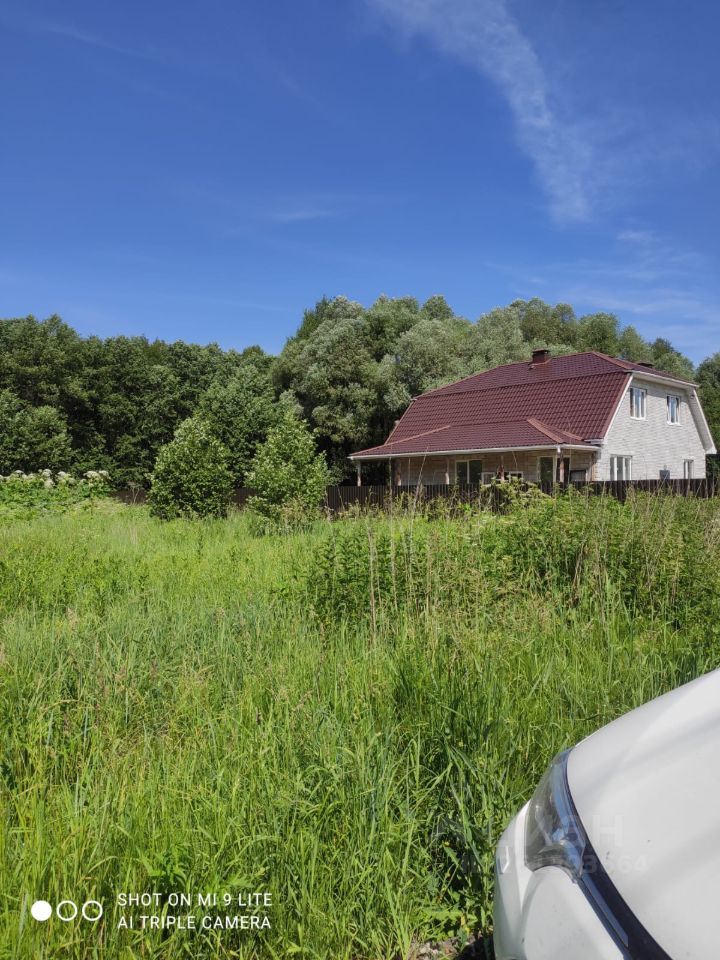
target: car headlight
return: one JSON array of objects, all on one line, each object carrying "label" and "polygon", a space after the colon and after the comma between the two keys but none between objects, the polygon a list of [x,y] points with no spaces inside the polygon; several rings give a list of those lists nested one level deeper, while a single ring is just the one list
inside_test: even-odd
[{"label": "car headlight", "polygon": [[525,863],[532,872],[548,865],[558,867],[566,871],[583,891],[593,909],[620,950],[623,957],[633,960],[671,960],[666,953],[645,929],[618,892],[598,858],[575,810],[567,779],[568,750],[558,755],[552,762],[539,784],[528,806],[525,831]]},{"label": "car headlight", "polygon": [[567,782],[567,759],[570,751],[565,751],[555,758],[541,780],[530,802],[526,820],[525,839],[525,860],[529,869],[533,871],[546,866],[556,866],[565,870],[575,879],[582,877],[585,851],[588,845],[587,837],[575,813]]}]

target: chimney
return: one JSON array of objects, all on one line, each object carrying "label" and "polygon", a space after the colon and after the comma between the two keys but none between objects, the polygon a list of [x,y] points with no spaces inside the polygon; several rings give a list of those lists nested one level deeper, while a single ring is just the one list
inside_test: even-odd
[{"label": "chimney", "polygon": [[551,355],[550,352],[547,348],[540,348],[532,351],[532,364],[535,365],[543,364],[549,361]]}]

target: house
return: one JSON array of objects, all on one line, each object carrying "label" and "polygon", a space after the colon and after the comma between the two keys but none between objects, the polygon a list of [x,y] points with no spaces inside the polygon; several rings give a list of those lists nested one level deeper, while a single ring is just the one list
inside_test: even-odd
[{"label": "house", "polygon": [[531,360],[500,366],[425,393],[414,399],[383,444],[351,454],[360,484],[362,463],[386,460],[393,483],[405,485],[489,482],[493,477],[519,477],[529,481],[661,479],[703,478],[706,470],[706,455],[716,452],[694,383],[655,369],[651,364],[625,361],[593,351],[552,358],[548,350],[534,350]]}]

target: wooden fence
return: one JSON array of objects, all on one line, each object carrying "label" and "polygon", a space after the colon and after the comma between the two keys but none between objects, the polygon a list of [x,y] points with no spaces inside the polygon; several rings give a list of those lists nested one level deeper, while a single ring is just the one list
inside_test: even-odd
[{"label": "wooden fence", "polygon": [[[399,500],[425,502],[442,499],[471,504],[477,502],[483,490],[483,501],[493,503],[493,496],[487,496],[487,489],[478,484],[425,484],[417,486],[357,485],[329,486],[326,491],[325,506],[330,512],[339,512],[356,505],[360,507],[386,507]],[[543,483],[536,485],[546,494],[559,495],[571,488],[587,494],[612,496],[624,503],[630,490],[687,496],[705,499],[720,496],[720,477],[704,479],[677,480],[593,481],[582,481],[562,483]],[[134,504],[144,503],[147,498],[143,490],[117,491],[116,497],[124,502]],[[237,488],[231,502],[242,509],[255,491],[249,488]]]},{"label": "wooden fence", "polygon": [[[463,503],[475,503],[483,490],[486,499],[492,503],[493,497],[487,495],[487,489],[478,484],[425,484],[420,486],[348,485],[328,487],[326,493],[326,507],[333,512],[345,509],[355,504],[380,506],[401,498],[419,499],[425,502],[437,499],[449,499]],[[581,481],[561,483],[542,483],[535,485],[544,493],[551,495],[561,495],[570,488],[592,495],[610,495],[624,503],[630,490],[687,496],[705,499],[720,496],[720,478],[685,480],[590,481]],[[499,485],[493,488],[500,492]]]}]

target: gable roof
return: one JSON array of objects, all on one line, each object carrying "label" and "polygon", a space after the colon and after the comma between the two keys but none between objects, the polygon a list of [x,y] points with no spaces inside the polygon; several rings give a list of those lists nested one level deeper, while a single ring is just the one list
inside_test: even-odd
[{"label": "gable roof", "polygon": [[414,399],[384,444],[354,453],[353,458],[542,447],[563,446],[589,447],[603,437],[630,377],[635,371],[652,377],[677,381],[681,379],[645,366],[614,358],[595,351],[552,358],[542,363],[524,361],[497,367],[425,393]]}]

